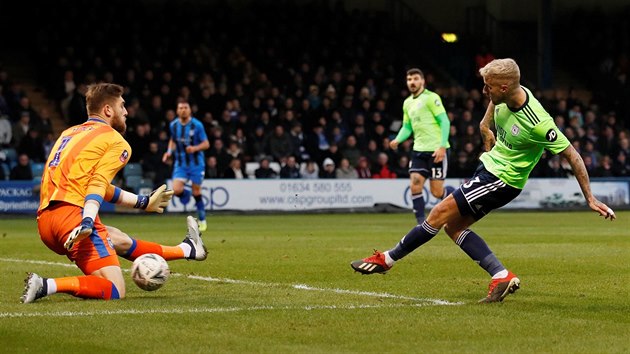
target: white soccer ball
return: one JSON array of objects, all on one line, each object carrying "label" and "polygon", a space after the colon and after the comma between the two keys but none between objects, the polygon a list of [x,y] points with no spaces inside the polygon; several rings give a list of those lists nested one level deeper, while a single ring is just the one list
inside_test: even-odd
[{"label": "white soccer ball", "polygon": [[164,285],[170,274],[170,269],[166,260],[158,254],[150,253],[142,255],[134,260],[131,269],[131,276],[135,284],[140,288],[146,291],[155,291]]}]

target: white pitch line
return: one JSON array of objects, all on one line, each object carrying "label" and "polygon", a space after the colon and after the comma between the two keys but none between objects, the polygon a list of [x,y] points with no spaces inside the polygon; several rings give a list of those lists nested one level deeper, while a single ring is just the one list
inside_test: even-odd
[{"label": "white pitch line", "polygon": [[178,308],[170,309],[127,309],[113,310],[91,311],[69,311],[47,312],[0,312],[0,318],[18,318],[41,317],[85,317],[99,315],[124,315],[153,314],[186,314],[209,313],[243,312],[252,311],[267,311],[290,310],[310,311],[319,310],[344,310],[367,309],[390,308],[417,307],[432,306],[434,305],[426,304],[391,304],[369,305],[314,305],[297,307],[285,306],[266,306],[211,308],[213,307],[182,309]]},{"label": "white pitch line", "polygon": [[[405,300],[428,303],[435,305],[449,306],[456,305],[463,305],[463,302],[452,302],[445,300],[438,299],[420,298],[385,293],[351,290],[335,288],[320,288],[302,284],[290,284],[262,282],[224,278],[218,278],[207,276],[183,275],[176,273],[172,273],[173,276],[185,276],[186,278],[210,282],[219,282],[224,283],[246,285],[264,287],[287,287],[299,290],[326,292],[372,297]],[[37,264],[70,267],[75,267],[75,265],[55,262],[34,260],[29,260],[9,258],[0,258],[0,261],[9,262]],[[123,271],[129,271],[124,268]]]}]

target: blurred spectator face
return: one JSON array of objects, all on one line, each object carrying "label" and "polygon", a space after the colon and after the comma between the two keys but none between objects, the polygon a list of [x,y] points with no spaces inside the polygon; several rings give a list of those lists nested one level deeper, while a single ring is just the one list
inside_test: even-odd
[{"label": "blurred spectator face", "polygon": [[342,158],[340,162],[340,168],[344,169],[348,169],[350,166],[349,160],[346,158]]},{"label": "blurred spectator face", "polygon": [[158,152],[158,144],[155,142],[151,142],[149,146],[149,151],[154,154]]},{"label": "blurred spectator face", "polygon": [[270,162],[269,160],[265,158],[260,161],[260,165],[261,167],[266,169],[269,168]]},{"label": "blurred spectator face", "polygon": [[387,164],[388,160],[388,155],[384,153],[380,153],[378,156],[378,161],[379,165],[384,166]]},{"label": "blurred spectator face", "polygon": [[27,154],[20,154],[18,158],[18,162],[20,166],[27,166],[29,163],[29,158]]}]

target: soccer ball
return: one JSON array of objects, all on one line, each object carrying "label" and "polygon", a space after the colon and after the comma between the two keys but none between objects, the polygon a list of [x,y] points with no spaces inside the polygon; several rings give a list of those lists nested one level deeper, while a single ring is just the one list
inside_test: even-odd
[{"label": "soccer ball", "polygon": [[170,270],[168,264],[164,258],[157,254],[149,253],[136,258],[133,263],[131,269],[131,276],[135,284],[140,288],[146,291],[155,291],[164,285],[170,274]]}]

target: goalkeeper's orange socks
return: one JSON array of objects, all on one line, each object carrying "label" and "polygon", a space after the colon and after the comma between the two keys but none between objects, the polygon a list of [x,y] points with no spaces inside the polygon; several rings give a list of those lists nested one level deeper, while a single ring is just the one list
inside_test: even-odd
[{"label": "goalkeeper's orange socks", "polygon": [[84,298],[111,300],[120,298],[118,290],[112,282],[104,278],[91,275],[81,276],[57,278],[47,278],[43,279],[46,295],[50,295],[56,293],[66,293],[77,297]]},{"label": "goalkeeper's orange socks", "polygon": [[[186,255],[185,249],[181,245],[175,246],[165,246],[157,243],[141,240],[131,238],[132,242],[132,246],[130,248],[125,254],[121,254],[122,257],[131,261],[144,254],[153,253],[160,255],[167,261],[171,260],[184,259]],[[191,253],[189,249],[187,253]]]}]

